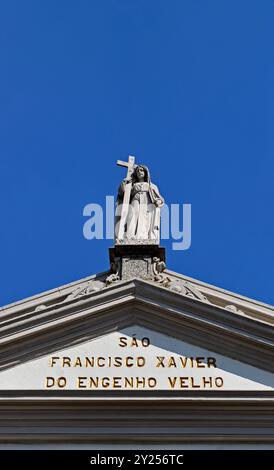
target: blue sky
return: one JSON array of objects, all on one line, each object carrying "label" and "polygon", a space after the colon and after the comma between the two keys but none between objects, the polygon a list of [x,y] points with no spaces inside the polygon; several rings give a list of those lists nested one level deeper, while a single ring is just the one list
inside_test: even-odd
[{"label": "blue sky", "polygon": [[21,1],[10,0],[0,3],[0,151],[1,173],[0,197],[1,229],[0,235],[1,271],[0,306],[107,269],[109,240],[86,240],[83,236],[83,207],[89,202],[104,203],[106,195],[114,194],[125,171],[116,166],[116,159],[127,159],[128,154],[135,155],[138,162],[147,164],[167,203],[192,203],[192,247],[186,251],[171,251],[171,241],[164,241],[169,269],[274,305],[273,279],[274,275],[273,251],[274,229],[273,211],[274,97],[274,2],[270,0],[172,0],[141,0]]}]

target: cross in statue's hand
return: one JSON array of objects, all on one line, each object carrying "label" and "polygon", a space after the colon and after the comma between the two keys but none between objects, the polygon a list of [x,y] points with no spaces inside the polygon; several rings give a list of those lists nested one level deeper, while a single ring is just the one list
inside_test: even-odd
[{"label": "cross in statue's hand", "polygon": [[122,160],[117,160],[117,165],[125,167],[127,167],[127,175],[126,179],[129,180],[131,179],[133,171],[134,171],[135,163],[135,157],[133,156],[129,156],[128,158],[128,162],[120,161]]},{"label": "cross in statue's hand", "polygon": [[126,180],[129,184],[126,184],[124,194],[121,212],[121,215],[117,237],[118,240],[121,241],[123,240],[125,229],[125,225],[128,212],[129,203],[130,201],[130,197],[132,186],[131,180],[135,165],[135,157],[133,156],[129,156],[128,158],[128,162],[126,162],[119,160],[117,161],[117,165],[125,167],[127,167],[127,173]]}]

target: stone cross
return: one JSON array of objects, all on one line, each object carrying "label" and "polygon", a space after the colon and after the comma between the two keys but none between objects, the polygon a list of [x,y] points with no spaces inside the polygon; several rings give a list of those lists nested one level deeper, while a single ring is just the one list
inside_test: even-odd
[{"label": "stone cross", "polygon": [[124,162],[120,160],[117,161],[117,165],[125,167],[127,167],[127,177],[126,175],[127,185],[126,183],[125,188],[122,206],[118,232],[117,238],[118,240],[122,240],[124,236],[125,225],[129,207],[132,184],[130,181],[134,170],[135,164],[135,157],[133,156],[129,156],[128,158],[128,162]]}]

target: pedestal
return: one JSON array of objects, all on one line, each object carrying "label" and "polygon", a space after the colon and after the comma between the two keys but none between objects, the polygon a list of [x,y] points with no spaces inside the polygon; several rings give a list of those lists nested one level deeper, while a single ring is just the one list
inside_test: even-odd
[{"label": "pedestal", "polygon": [[114,247],[109,249],[110,262],[111,266],[111,271],[117,275],[122,280],[127,280],[135,278],[139,278],[147,280],[154,280],[156,272],[155,267],[158,271],[161,265],[163,270],[165,267],[165,248],[157,245],[117,245]]}]

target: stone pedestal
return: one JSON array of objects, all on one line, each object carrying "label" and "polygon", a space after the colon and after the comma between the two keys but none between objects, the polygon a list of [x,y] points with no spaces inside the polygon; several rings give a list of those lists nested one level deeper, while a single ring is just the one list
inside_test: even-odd
[{"label": "stone pedestal", "polygon": [[164,270],[165,264],[165,248],[154,245],[117,245],[109,250],[111,269],[112,273],[116,274],[120,280],[127,280],[135,278],[140,278],[146,280],[154,280],[155,276],[155,266],[160,264]]}]

